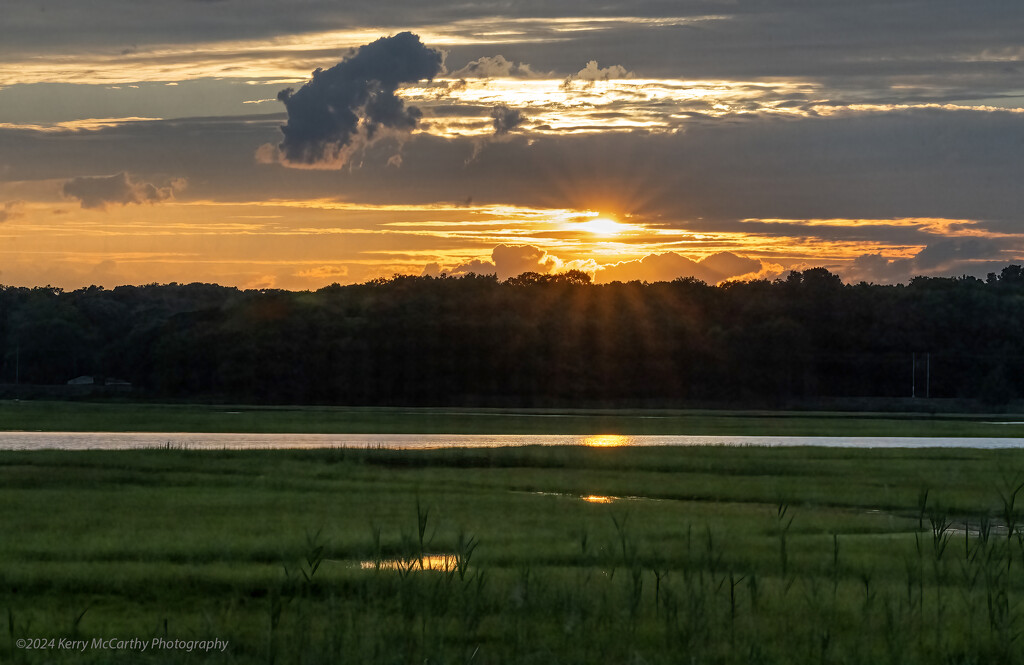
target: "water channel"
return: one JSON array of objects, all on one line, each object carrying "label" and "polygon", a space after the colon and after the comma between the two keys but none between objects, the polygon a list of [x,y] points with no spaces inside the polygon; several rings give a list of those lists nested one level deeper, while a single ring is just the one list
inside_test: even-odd
[{"label": "water channel", "polygon": [[204,450],[249,449],[377,448],[392,449],[477,448],[536,445],[545,446],[560,445],[602,447],[629,446],[802,446],[868,448],[956,448],[999,449],[1024,447],[1024,438],[970,437],[871,437],[769,436],[652,435],[648,436],[616,435],[534,435],[414,434],[307,434],[217,433],[103,432],[58,432],[0,431],[0,450],[113,450],[167,448]]}]

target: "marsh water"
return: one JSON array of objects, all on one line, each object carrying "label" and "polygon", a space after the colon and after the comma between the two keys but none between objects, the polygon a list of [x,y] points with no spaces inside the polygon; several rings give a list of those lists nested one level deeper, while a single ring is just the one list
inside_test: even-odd
[{"label": "marsh water", "polygon": [[111,450],[165,448],[206,450],[246,449],[380,448],[391,449],[474,448],[538,445],[543,446],[560,445],[602,447],[629,446],[804,446],[870,448],[923,448],[930,447],[991,449],[1024,447],[1024,438],[916,437],[869,437],[660,435],[505,435],[439,434],[310,434],[131,432],[52,432],[0,431],[0,450]]}]

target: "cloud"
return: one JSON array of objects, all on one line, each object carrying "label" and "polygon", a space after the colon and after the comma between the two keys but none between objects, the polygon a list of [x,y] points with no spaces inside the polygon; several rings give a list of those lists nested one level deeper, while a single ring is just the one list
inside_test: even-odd
[{"label": "cloud", "polygon": [[745,281],[764,280],[773,281],[791,270],[784,267],[780,264],[764,261],[760,261],[760,269],[747,273],[736,275],[722,281]]},{"label": "cloud", "polygon": [[295,273],[295,277],[306,278],[321,281],[345,279],[349,274],[348,266],[330,265],[319,266],[299,271]]},{"label": "cloud", "polygon": [[699,262],[699,266],[710,274],[717,275],[716,283],[722,280],[751,273],[757,273],[762,270],[762,261],[739,256],[730,252],[719,252],[705,258]]},{"label": "cloud", "polygon": [[[595,283],[622,282],[637,280],[650,282],[669,281],[682,277],[693,277],[714,284],[730,279],[752,279],[776,277],[784,271],[781,266],[739,256],[729,252],[722,252],[711,255],[698,262],[673,252],[649,255],[637,260],[599,265],[592,259],[563,260],[533,245],[510,245],[500,244],[492,250],[491,261],[477,259],[460,265],[448,272],[452,274],[496,274],[501,281],[528,272],[551,274],[574,269],[593,275]],[[436,276],[443,271],[438,263],[425,265],[422,275]]]},{"label": "cloud", "polygon": [[596,60],[590,60],[585,67],[570,78],[587,81],[592,81],[631,78],[634,75],[621,65],[614,65],[601,69]]},{"label": "cloud", "polygon": [[636,280],[649,282],[670,281],[678,278],[691,277],[713,284],[729,279],[760,273],[764,267],[761,261],[738,256],[729,252],[721,252],[707,257],[698,262],[674,252],[668,252],[657,254],[650,254],[638,260],[626,261],[600,266],[595,273],[595,282],[605,283],[616,281],[627,282]]},{"label": "cloud", "polygon": [[928,244],[912,256],[888,258],[880,253],[859,255],[847,266],[839,271],[847,282],[899,283],[906,282],[916,276],[930,276],[960,274],[981,276],[1001,265],[1013,260],[1011,252],[1019,252],[1023,243],[1020,238],[993,238],[968,237],[938,239]]},{"label": "cloud", "polygon": [[504,104],[498,104],[492,110],[490,115],[493,121],[494,133],[499,136],[506,135],[526,122],[527,118],[520,110],[511,108]]},{"label": "cloud", "polygon": [[420,109],[406,105],[395,93],[400,84],[432,79],[442,70],[442,52],[425,47],[418,36],[410,32],[403,32],[391,37],[385,37],[358,48],[354,54],[328,70],[317,69],[310,80],[296,91],[290,88],[281,91],[277,97],[286,106],[288,121],[281,128],[284,138],[277,148],[279,162],[291,166],[321,168],[340,168],[360,149],[375,139],[383,129],[403,133],[415,128],[421,116]]},{"label": "cloud", "polygon": [[[478,259],[460,265],[452,270],[450,274],[462,274],[473,273],[481,275],[496,274],[501,281],[526,272],[535,272],[545,274],[554,272],[563,266],[562,260],[533,245],[510,245],[500,244],[493,248],[490,262]],[[433,270],[437,264],[430,264],[425,269],[423,274],[435,274],[427,270]]]},{"label": "cloud", "polygon": [[272,274],[257,275],[249,276],[248,280],[242,285],[243,289],[261,290],[278,288],[278,279],[276,275]]},{"label": "cloud", "polygon": [[121,270],[119,266],[115,261],[107,259],[108,260],[102,260],[85,273],[85,279],[91,284],[101,285],[118,284],[125,284],[130,281]]},{"label": "cloud", "polygon": [[506,245],[502,244],[495,247],[492,251],[492,258],[497,269],[498,279],[506,279],[527,272],[549,273],[560,267],[561,261],[554,256],[548,255],[546,251],[531,245]]},{"label": "cloud", "polygon": [[64,183],[61,192],[63,196],[79,200],[82,208],[91,209],[103,209],[108,205],[118,205],[156,203],[173,198],[174,193],[184,188],[186,184],[185,179],[174,179],[168,186],[160,187],[148,182],[135,180],[126,171],[109,176],[84,176],[72,178]]},{"label": "cloud", "polygon": [[17,200],[13,201],[10,201],[0,205],[0,223],[2,223],[21,216],[23,214],[18,210],[24,203],[24,201]]},{"label": "cloud", "polygon": [[611,282],[615,281],[626,282],[635,280],[651,282],[670,281],[678,277],[689,276],[695,276],[701,272],[697,263],[687,257],[671,252],[660,254],[651,254],[638,260],[626,261],[602,266],[595,275],[595,282]]},{"label": "cloud", "polygon": [[[498,274],[497,266],[492,262],[486,261],[479,259],[474,259],[472,261],[459,265],[449,272],[454,275],[465,274],[475,274],[479,275]],[[434,274],[425,268],[424,274]],[[433,263],[428,266],[436,266],[439,264]]]},{"label": "cloud", "polygon": [[614,65],[601,69],[596,60],[590,60],[584,68],[564,79],[561,85],[561,89],[566,92],[572,91],[574,82],[583,81],[582,90],[591,89],[596,81],[604,81],[628,78],[632,78],[633,74],[620,65]]},{"label": "cloud", "polygon": [[[640,224],[677,234],[651,238],[653,246],[635,247],[635,256],[672,250],[684,254],[725,249],[782,263],[802,260],[836,269],[857,255],[881,252],[889,259],[908,257],[945,235],[983,233],[1021,235],[1020,212],[1024,199],[1022,160],[1018,148],[1024,138],[1024,114],[923,111],[787,120],[753,117],[743,121],[695,123],[679,134],[632,133],[537,136],[532,146],[513,132],[506,143],[492,142],[469,169],[463,164],[473,145],[470,137],[447,139],[421,134],[404,148],[402,169],[387,169],[385,162],[394,152],[390,142],[379,142],[366,152],[368,165],[339,179],[336,172],[258,168],[251,160],[251,147],[274,139],[283,116],[162,121],[128,124],[89,131],[48,134],[26,130],[0,129],[0,155],[19,155],[0,185],[0,201],[54,202],[64,180],[75,174],[166,172],[171,164],[189,179],[190,199],[226,201],[339,198],[356,203],[411,204],[463,200],[471,194],[475,205],[505,204],[542,208],[558,207],[628,213]],[[497,243],[539,245],[566,259],[580,257],[579,250],[556,250],[538,237],[460,238],[458,247],[443,249],[487,256]],[[911,217],[975,221],[973,227],[960,229],[907,223]],[[691,242],[685,234],[718,234],[697,245],[661,245],[673,237]],[[726,243],[731,237],[745,238],[743,251]],[[1016,262],[1024,253],[1005,251],[1001,259]]]},{"label": "cloud", "polygon": [[469,63],[464,67],[454,72],[451,76],[473,78],[511,77],[528,78],[535,78],[543,75],[533,71],[529,65],[524,63],[515,63],[508,60],[502,55],[497,55],[492,57],[482,57]]},{"label": "cloud", "polygon": [[945,270],[957,263],[970,260],[995,258],[1003,247],[995,238],[969,237],[966,238],[952,238],[935,241],[924,247],[914,258],[915,268],[922,271]]},{"label": "cloud", "polygon": [[510,133],[516,130],[527,121],[527,117],[519,109],[514,109],[502,103],[493,107],[490,113],[494,134],[485,136],[477,136],[473,138],[473,153],[466,159],[465,164],[473,163],[489,143],[496,142],[506,142],[512,139]]},{"label": "cloud", "polygon": [[866,282],[875,283],[895,283],[906,281],[914,269],[914,258],[888,258],[879,253],[874,254],[866,254],[856,257],[851,264],[841,271],[844,280],[850,283]]}]

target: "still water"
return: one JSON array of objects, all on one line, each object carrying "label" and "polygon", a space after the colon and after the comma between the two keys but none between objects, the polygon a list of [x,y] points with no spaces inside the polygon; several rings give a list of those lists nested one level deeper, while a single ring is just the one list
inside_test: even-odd
[{"label": "still water", "polygon": [[209,449],[304,449],[342,447],[354,448],[419,449],[466,447],[473,448],[535,445],[547,446],[560,445],[602,447],[633,446],[804,446],[870,448],[922,448],[926,447],[991,449],[1024,447],[1024,438],[840,437],[662,435],[658,436],[600,435],[485,435],[405,434],[289,434],[102,432],[10,432],[0,432],[0,450],[113,450],[154,448]]}]

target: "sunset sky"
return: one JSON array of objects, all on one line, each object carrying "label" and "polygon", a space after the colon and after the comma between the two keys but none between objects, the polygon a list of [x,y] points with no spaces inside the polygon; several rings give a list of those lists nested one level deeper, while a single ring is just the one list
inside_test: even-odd
[{"label": "sunset sky", "polygon": [[776,277],[791,269],[825,265],[848,281],[897,282],[918,275],[982,275],[1024,257],[1024,4],[1007,1],[671,0],[426,2],[405,0],[347,3],[336,0],[4,0],[0,29],[0,284],[79,286],[203,281],[248,288],[310,289],[402,274],[554,272],[581,268],[599,281]]}]

